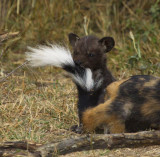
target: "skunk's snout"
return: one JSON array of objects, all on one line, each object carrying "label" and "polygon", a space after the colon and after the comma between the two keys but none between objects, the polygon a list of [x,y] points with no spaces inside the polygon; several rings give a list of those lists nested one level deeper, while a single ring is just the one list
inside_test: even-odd
[{"label": "skunk's snout", "polygon": [[83,62],[79,60],[77,60],[76,59],[75,64],[81,66]]}]

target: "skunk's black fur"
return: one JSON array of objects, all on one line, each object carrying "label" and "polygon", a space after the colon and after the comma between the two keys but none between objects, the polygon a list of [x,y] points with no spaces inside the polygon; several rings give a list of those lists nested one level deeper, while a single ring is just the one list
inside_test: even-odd
[{"label": "skunk's black fur", "polygon": [[[104,102],[105,95],[106,93],[105,89],[108,85],[114,81],[115,81],[115,79],[110,72],[107,67],[107,60],[106,53],[110,51],[114,46],[115,43],[113,38],[111,37],[104,37],[100,39],[94,36],[85,36],[81,38],[75,34],[71,33],[69,35],[69,40],[71,45],[73,49],[73,58],[74,62],[85,68],[90,68],[93,74],[93,79],[96,80],[100,79],[103,80],[102,84],[100,85],[98,89],[90,91],[85,91],[81,86],[77,86],[78,92],[78,110],[80,122],[81,124],[81,120],[82,114],[87,108],[96,106],[99,104]],[[74,128],[71,130],[75,131],[77,126],[73,126],[72,128]]]}]

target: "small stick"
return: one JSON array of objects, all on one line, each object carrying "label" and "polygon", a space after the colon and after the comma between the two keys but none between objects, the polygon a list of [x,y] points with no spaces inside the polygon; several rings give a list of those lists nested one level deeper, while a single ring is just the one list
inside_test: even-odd
[{"label": "small stick", "polygon": [[24,63],[19,66],[9,73],[4,77],[0,80],[0,83],[6,80],[6,78],[10,76],[12,74],[17,70],[22,67],[29,62],[27,61],[24,62]]},{"label": "small stick", "polygon": [[8,38],[12,38],[18,35],[20,33],[18,32],[12,32],[8,33],[0,34],[0,43],[4,41],[10,39]]}]

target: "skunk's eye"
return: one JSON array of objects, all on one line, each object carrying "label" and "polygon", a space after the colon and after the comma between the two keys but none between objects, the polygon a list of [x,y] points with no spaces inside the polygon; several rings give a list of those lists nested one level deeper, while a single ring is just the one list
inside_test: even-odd
[{"label": "skunk's eye", "polygon": [[90,57],[94,57],[96,55],[92,53],[89,53],[88,56]]}]

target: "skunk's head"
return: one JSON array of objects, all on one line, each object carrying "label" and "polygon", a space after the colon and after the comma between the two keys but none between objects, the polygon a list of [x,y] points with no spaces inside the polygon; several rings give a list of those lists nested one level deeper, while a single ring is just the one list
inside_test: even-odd
[{"label": "skunk's head", "polygon": [[72,44],[73,50],[73,58],[74,62],[80,65],[85,68],[89,68],[93,71],[99,70],[104,68],[105,66],[106,68],[106,53],[110,51],[114,47],[115,43],[113,38],[111,37],[105,37],[101,39],[98,38],[94,36],[85,36],[81,38],[76,35],[76,34],[71,33],[68,35],[71,46]]}]

